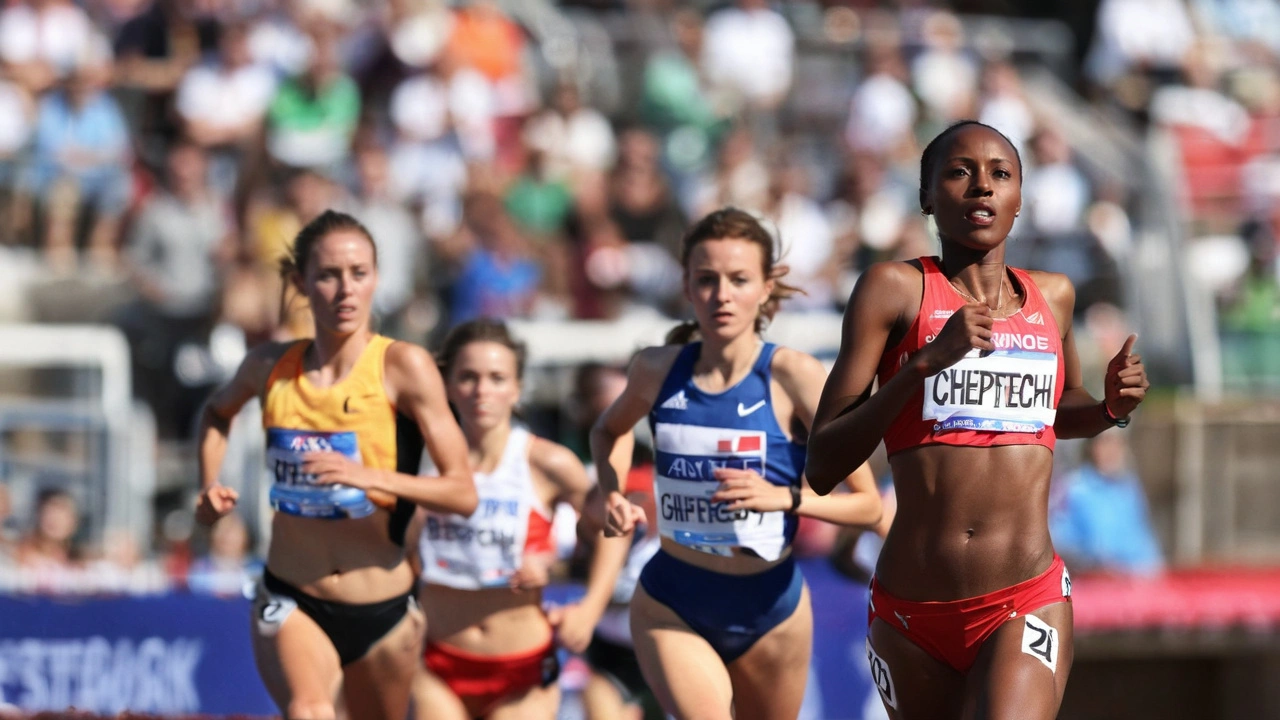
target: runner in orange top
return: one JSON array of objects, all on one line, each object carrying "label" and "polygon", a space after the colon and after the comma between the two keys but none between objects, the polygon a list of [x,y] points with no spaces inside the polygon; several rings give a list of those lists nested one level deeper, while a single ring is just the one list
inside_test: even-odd
[{"label": "runner in orange top", "polygon": [[[407,711],[409,685],[418,661],[424,619],[412,596],[414,577],[404,553],[404,534],[415,505],[464,514],[473,512],[478,500],[467,464],[462,435],[448,408],[441,379],[429,354],[419,347],[373,334],[369,314],[377,281],[376,249],[372,237],[354,218],[329,210],[300,230],[285,269],[288,280],[309,299],[315,320],[315,340],[267,344],[252,350],[230,382],[213,395],[201,418],[199,459],[202,490],[196,516],[207,524],[234,510],[238,493],[218,481],[232,419],[255,396],[262,400],[268,464],[275,476],[270,498],[276,510],[267,562],[254,607],[253,642],[255,657],[265,685],[286,718],[333,718],[340,689],[352,717],[403,720]],[[440,471],[437,478],[416,477],[423,441]],[[414,432],[398,434],[397,416],[404,416]]]}]

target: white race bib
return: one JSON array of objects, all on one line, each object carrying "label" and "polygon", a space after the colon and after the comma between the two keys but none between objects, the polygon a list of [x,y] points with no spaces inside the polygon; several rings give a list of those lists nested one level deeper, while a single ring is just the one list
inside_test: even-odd
[{"label": "white race bib", "polygon": [[786,547],[786,520],[783,511],[761,512],[728,509],[728,503],[710,501],[719,486],[713,470],[724,467],[752,470],[764,477],[768,439],[763,431],[714,428],[701,426],[658,423],[655,430],[658,453],[655,481],[655,496],[660,534],[690,548],[718,555],[729,555],[734,547],[750,549],[765,560],[776,560]]},{"label": "white race bib", "polygon": [[1056,414],[1054,391],[1057,383],[1058,359],[1054,353],[1034,352],[1018,350],[998,350],[984,356],[975,348],[964,359],[925,379],[922,419],[935,421],[934,432],[961,430],[992,432],[1037,432],[1053,425]]}]

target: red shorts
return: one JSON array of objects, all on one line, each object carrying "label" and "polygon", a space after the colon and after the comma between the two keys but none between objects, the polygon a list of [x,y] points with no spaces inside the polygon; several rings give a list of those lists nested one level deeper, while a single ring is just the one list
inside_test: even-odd
[{"label": "red shorts", "polygon": [[545,647],[517,655],[495,656],[477,655],[439,644],[428,643],[424,654],[425,666],[439,678],[462,700],[469,710],[479,716],[486,715],[503,700],[537,686],[545,687],[555,682],[559,674],[559,665],[554,645],[549,642]]},{"label": "red shorts", "polygon": [[971,668],[983,643],[1007,621],[1054,603],[1070,601],[1070,579],[1063,560],[1056,555],[1050,567],[1039,576],[991,593],[973,598],[942,602],[915,602],[896,599],[887,593],[872,578],[869,605],[869,621],[879,618],[939,661],[962,673]]}]

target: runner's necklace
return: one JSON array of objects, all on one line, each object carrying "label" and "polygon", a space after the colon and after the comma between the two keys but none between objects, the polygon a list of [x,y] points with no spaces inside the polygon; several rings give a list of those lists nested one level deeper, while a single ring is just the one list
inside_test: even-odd
[{"label": "runner's necklace", "polygon": [[[998,313],[1004,309],[1006,303],[1003,299],[1003,291],[1005,284],[1005,279],[1003,275],[998,292],[998,305],[994,308],[986,307],[994,314]],[[949,278],[948,283],[951,288],[964,297],[976,303],[986,304],[954,284]],[[1016,293],[1011,293],[1010,301],[1017,298]]]}]

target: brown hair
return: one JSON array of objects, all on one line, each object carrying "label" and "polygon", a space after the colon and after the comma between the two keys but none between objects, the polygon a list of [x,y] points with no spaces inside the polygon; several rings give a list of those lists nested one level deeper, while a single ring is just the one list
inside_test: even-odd
[{"label": "brown hair", "polygon": [[304,274],[311,255],[311,251],[318,242],[331,233],[341,231],[353,231],[365,236],[373,250],[374,266],[377,267],[377,246],[370,232],[354,216],[330,209],[325,211],[305,225],[297,234],[289,253],[279,261],[279,270],[283,283],[280,302],[282,319],[287,315],[287,295],[291,276],[296,273],[300,275]]},{"label": "brown hair", "polygon": [[518,380],[523,378],[524,369],[527,352],[525,344],[515,339],[511,334],[506,324],[499,320],[485,318],[470,321],[457,326],[447,334],[442,347],[439,360],[442,375],[447,380],[450,368],[463,347],[475,342],[492,342],[502,345],[513,352],[516,362],[516,376]]},{"label": "brown hair", "polygon": [[[693,248],[704,241],[722,239],[740,239],[755,244],[761,249],[764,279],[775,281],[768,299],[762,305],[755,322],[755,332],[762,332],[778,311],[781,301],[803,291],[781,281],[787,272],[787,267],[778,263],[774,255],[774,239],[755,216],[743,210],[732,207],[726,207],[710,213],[693,225],[684,236],[681,245],[681,264],[687,275],[689,262]],[[686,321],[672,329],[665,338],[666,344],[686,344],[698,336],[697,321]]]}]

